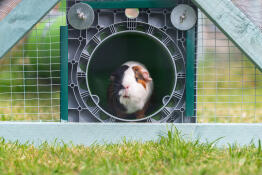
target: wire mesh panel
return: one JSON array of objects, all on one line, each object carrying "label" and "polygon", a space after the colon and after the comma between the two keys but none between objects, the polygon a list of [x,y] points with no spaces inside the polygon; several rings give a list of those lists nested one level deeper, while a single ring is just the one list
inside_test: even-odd
[{"label": "wire mesh panel", "polygon": [[262,72],[233,44],[229,40],[216,26],[199,11],[198,41],[197,64],[197,110],[198,122],[262,122]]},{"label": "wire mesh panel", "polygon": [[[60,91],[60,26],[66,24],[65,13],[65,2],[60,3],[45,16],[5,57],[0,60],[0,120],[21,120],[28,121],[32,120],[37,121],[59,121],[59,115],[60,99],[59,95]],[[10,3],[3,0],[2,7]]]}]

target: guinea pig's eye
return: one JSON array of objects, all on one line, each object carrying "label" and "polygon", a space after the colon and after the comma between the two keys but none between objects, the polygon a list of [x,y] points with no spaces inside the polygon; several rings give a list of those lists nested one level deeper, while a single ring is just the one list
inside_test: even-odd
[{"label": "guinea pig's eye", "polygon": [[133,67],[133,70],[137,72],[138,70],[138,68],[137,67]]}]

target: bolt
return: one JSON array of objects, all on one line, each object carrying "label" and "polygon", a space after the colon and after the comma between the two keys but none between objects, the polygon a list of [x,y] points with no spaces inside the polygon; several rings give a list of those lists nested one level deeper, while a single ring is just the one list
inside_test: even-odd
[{"label": "bolt", "polygon": [[83,12],[79,9],[77,9],[77,14],[80,19],[85,20],[87,19],[87,16],[83,13],[85,12]]},{"label": "bolt", "polygon": [[184,21],[187,17],[186,15],[187,11],[185,10],[183,14],[182,15],[181,17],[180,15],[180,23],[183,23]]}]

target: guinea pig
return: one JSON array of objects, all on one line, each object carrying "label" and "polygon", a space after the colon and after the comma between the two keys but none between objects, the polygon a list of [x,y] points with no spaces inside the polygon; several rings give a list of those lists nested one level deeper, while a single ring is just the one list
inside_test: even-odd
[{"label": "guinea pig", "polygon": [[111,82],[108,89],[108,100],[109,106],[115,115],[120,118],[125,118],[129,115],[133,115],[138,119],[144,118],[146,112],[149,105],[150,98],[152,94],[153,90],[153,81],[148,71],[144,65],[137,62],[131,61],[125,63],[114,72],[111,74],[110,78]]}]

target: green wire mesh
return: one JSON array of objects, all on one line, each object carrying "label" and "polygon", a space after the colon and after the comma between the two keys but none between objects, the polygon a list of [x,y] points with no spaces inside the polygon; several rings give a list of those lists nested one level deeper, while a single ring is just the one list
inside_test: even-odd
[{"label": "green wire mesh", "polygon": [[200,12],[199,11],[198,30],[198,37],[197,68],[197,110],[198,122],[230,122],[228,123],[237,122],[243,123],[262,122],[262,72],[226,37],[211,21]]},{"label": "green wire mesh", "polygon": [[[65,11],[66,11],[65,0],[55,7],[37,24],[5,57],[0,60],[0,120],[15,121],[13,120],[32,121],[59,121],[60,95],[60,26],[66,24]],[[3,1],[0,8],[8,6],[9,2]]]}]

